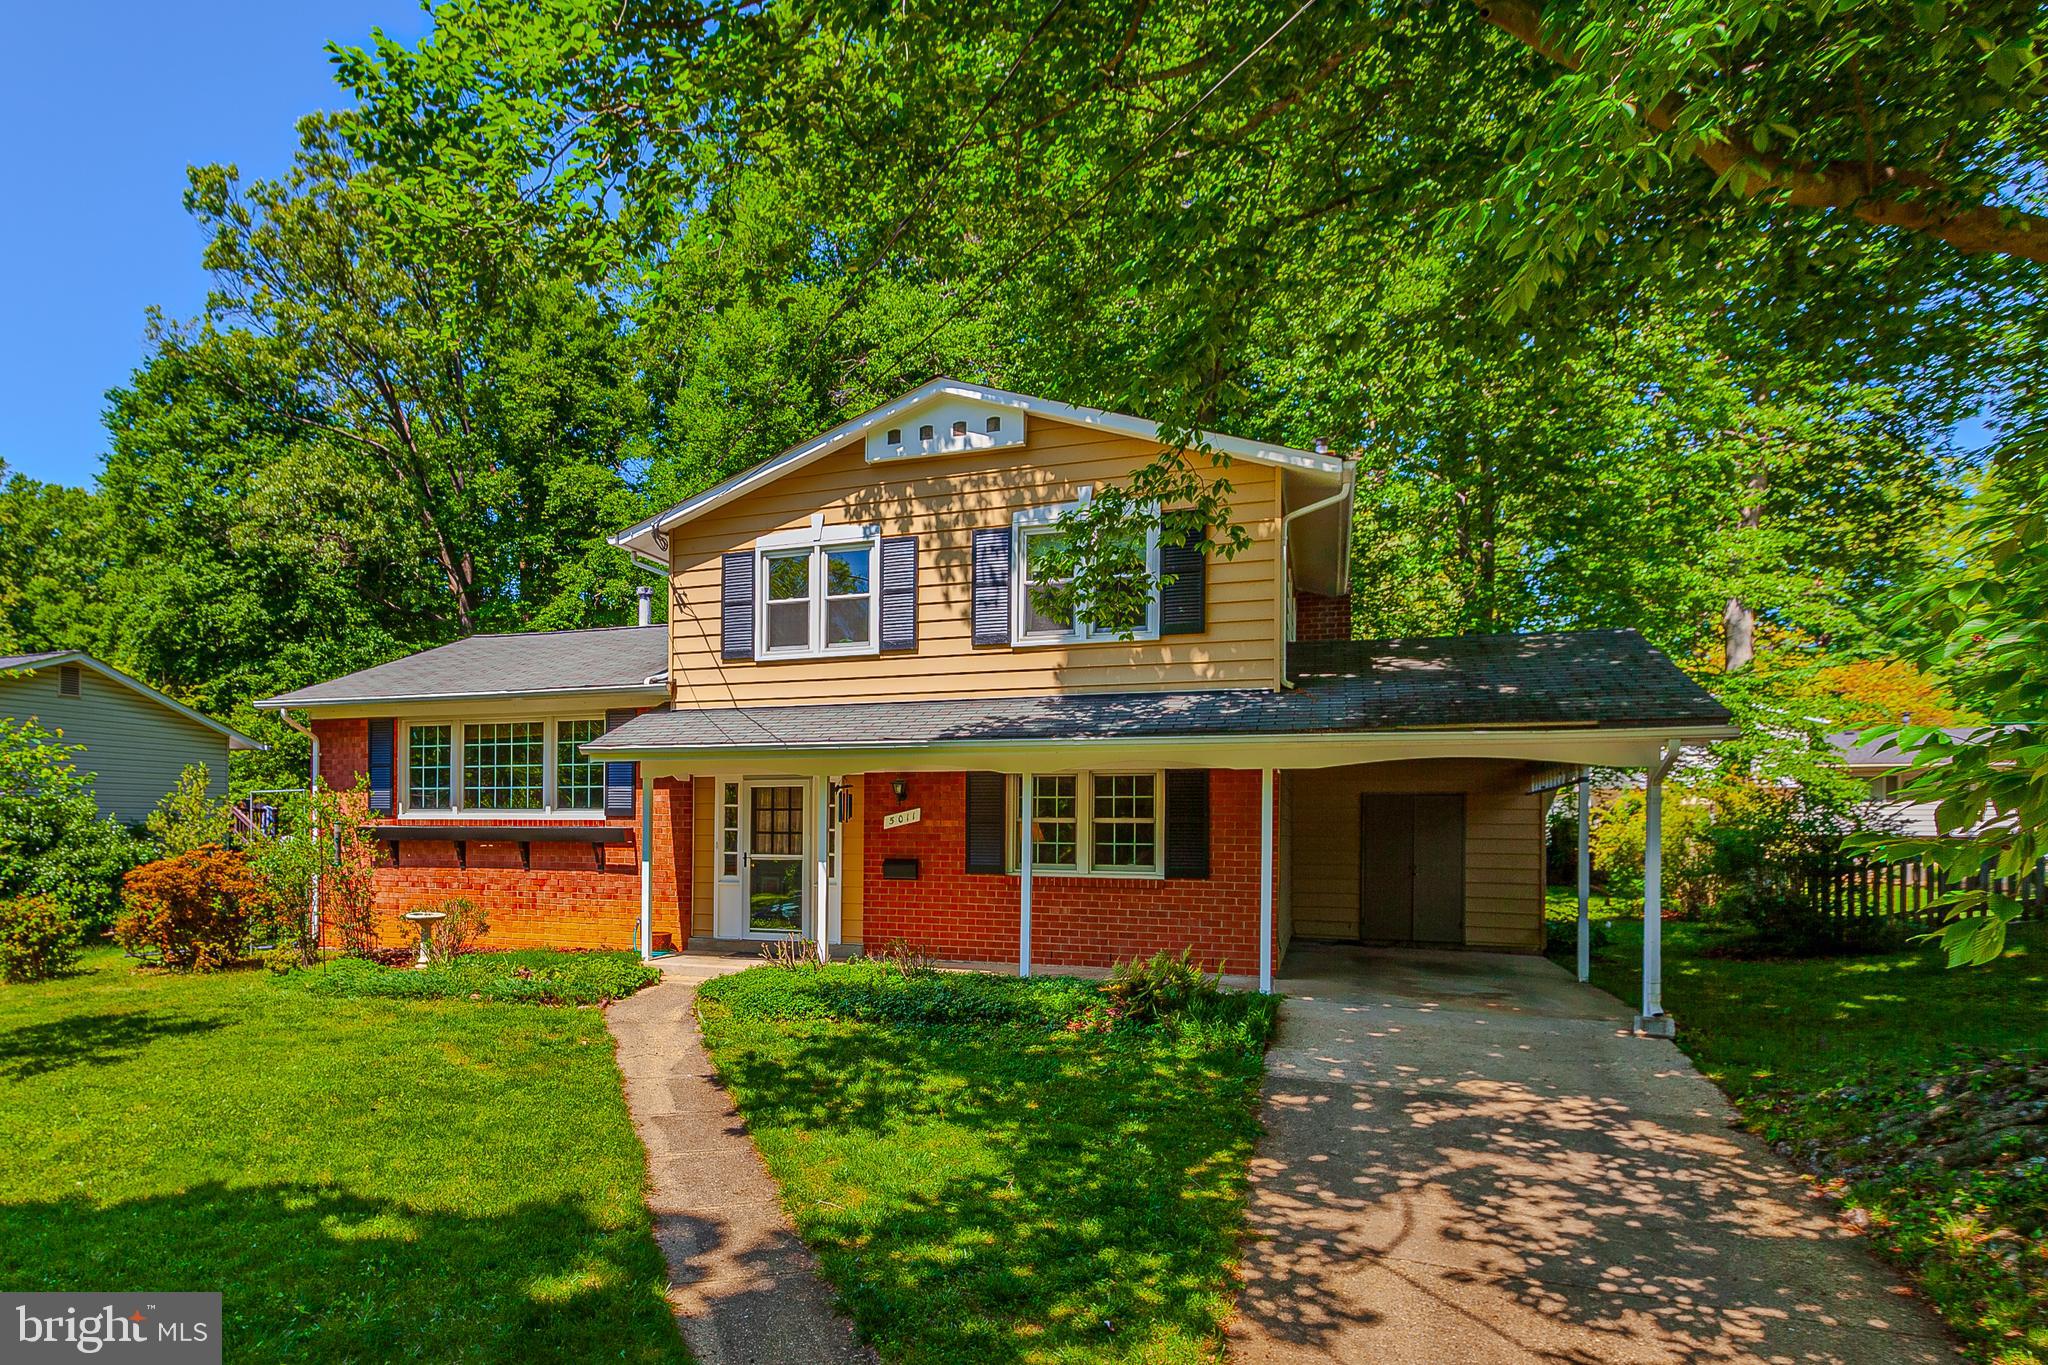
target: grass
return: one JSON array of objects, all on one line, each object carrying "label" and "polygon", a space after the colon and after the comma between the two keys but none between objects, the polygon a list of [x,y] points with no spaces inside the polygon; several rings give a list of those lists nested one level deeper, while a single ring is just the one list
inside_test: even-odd
[{"label": "grass", "polygon": [[685,1361],[664,1297],[666,1275],[641,1198],[644,1159],[627,1117],[602,1015],[590,1010],[447,1001],[330,999],[247,970],[193,978],[139,970],[111,950],[93,950],[74,976],[0,991],[0,1283],[17,1290],[182,1289],[223,1292],[226,1358],[239,1361]]},{"label": "grass", "polygon": [[572,952],[532,950],[472,953],[421,967],[385,965],[363,959],[340,959],[305,977],[308,988],[318,994],[335,997],[413,999],[451,998],[537,1004],[597,1004],[625,997],[659,980],[660,972],[628,951]]},{"label": "grass", "polygon": [[1102,999],[1093,983],[951,974],[898,978],[869,963],[806,971],[760,968],[705,984],[698,995],[706,1042],[782,1193],[785,1206],[866,1337],[888,1362],[1147,1362],[1152,1364],[1215,1359],[1232,1298],[1248,1161],[1259,1129],[1257,1099],[1271,1001],[1232,995],[1186,1026],[1102,1027]]},{"label": "grass", "polygon": [[[1938,951],[1924,947],[1868,956],[1774,961],[1711,956],[1726,941],[1707,926],[1673,921],[1666,925],[1664,1004],[1679,1022],[1678,1042],[1734,1102],[1753,1130],[1796,1154],[1838,1151],[1902,1108],[1931,1109],[1941,1097],[1926,1094],[1927,1084],[1993,1056],[2038,1057],[2048,1037],[2048,935],[2040,925],[2021,927],[2003,959],[1982,969],[1947,970]],[[1910,1273],[1977,1359],[2011,1365],[2048,1361],[2048,1161],[1953,1172],[1911,1157],[1877,1162],[1830,1187],[1852,1218],[1868,1217],[1872,1243]],[[1592,964],[1594,982],[1626,1002],[1640,997],[1640,923],[1617,918],[1606,925]]]}]

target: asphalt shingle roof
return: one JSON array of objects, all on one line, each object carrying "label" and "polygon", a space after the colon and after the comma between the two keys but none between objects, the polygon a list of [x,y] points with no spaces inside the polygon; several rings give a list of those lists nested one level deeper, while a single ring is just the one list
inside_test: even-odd
[{"label": "asphalt shingle roof", "polygon": [[47,652],[16,655],[0,656],[0,671],[28,667],[44,661],[66,656],[71,651],[45,651]]},{"label": "asphalt shingle roof", "polygon": [[[1890,739],[1881,738],[1859,743],[1860,730],[1828,734],[1827,741],[1845,765],[1853,767],[1902,764],[1909,757],[1897,748]],[[1940,727],[1943,734],[1956,742],[1966,742],[1981,734],[1988,734],[1989,726],[1960,726],[1956,727]]]},{"label": "asphalt shingle roof", "polygon": [[1376,730],[1573,724],[1610,727],[1728,723],[1730,713],[1633,630],[1302,644],[1290,649],[1291,691],[1244,689],[648,711],[586,747],[589,751],[925,744],[937,742],[1351,733]]},{"label": "asphalt shingle roof", "polygon": [[665,674],[667,667],[667,626],[649,626],[474,636],[255,703],[260,707],[303,706],[591,691],[646,690],[649,678]]}]

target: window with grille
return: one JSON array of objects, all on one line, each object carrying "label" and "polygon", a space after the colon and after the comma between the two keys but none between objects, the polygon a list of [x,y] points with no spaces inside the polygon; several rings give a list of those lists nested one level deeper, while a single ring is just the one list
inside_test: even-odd
[{"label": "window with grille", "polygon": [[465,807],[480,810],[539,810],[543,804],[545,752],[545,724],[541,722],[510,722],[465,726],[463,776]]},{"label": "window with grille", "polygon": [[452,727],[446,725],[415,725],[407,728],[407,804],[409,808],[425,810],[447,810],[453,807]]},{"label": "window with grille", "polygon": [[739,783],[726,781],[723,785],[722,796],[721,841],[722,875],[729,878],[739,876]]},{"label": "window with grille", "polygon": [[557,724],[556,753],[557,808],[565,810],[601,810],[604,803],[604,760],[585,755],[579,746],[601,737],[604,732],[604,720],[598,719],[561,720]]},{"label": "window with grille", "polygon": [[1078,868],[1079,826],[1078,778],[1073,775],[1040,775],[1033,778],[1032,815],[1032,855],[1034,866],[1050,870]]},{"label": "window with grille", "polygon": [[1092,863],[1097,869],[1152,870],[1157,866],[1157,808],[1155,777],[1149,774],[1097,774],[1092,777],[1093,803],[1091,822],[1093,841]]}]

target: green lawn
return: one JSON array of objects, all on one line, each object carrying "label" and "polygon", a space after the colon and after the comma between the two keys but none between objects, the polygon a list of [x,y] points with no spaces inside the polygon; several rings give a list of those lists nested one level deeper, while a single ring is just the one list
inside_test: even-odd
[{"label": "green lawn", "polygon": [[[869,1340],[888,1362],[1177,1362],[1215,1359],[1232,1298],[1248,1161],[1258,1131],[1257,1098],[1268,1017],[1251,1017],[1235,1034],[1163,1028],[1071,1033],[1045,1020],[1096,1001],[1093,985],[946,975],[899,992],[854,990],[789,1004],[768,967],[706,985],[699,997],[707,1041],[802,1234]],[[857,971],[835,967],[824,982],[861,986]]]},{"label": "green lawn", "polygon": [[[1938,953],[1926,947],[1879,955],[1788,961],[1750,961],[1708,955],[1719,937],[1701,925],[1667,923],[1664,1005],[1679,1021],[1679,1043],[1736,1104],[1754,1129],[1807,1164],[1843,1152],[1900,1117],[1921,1118],[1943,1103],[1960,1108],[1961,1077],[2012,1067],[1994,1060],[2039,1061],[2048,1038],[2048,936],[2039,925],[2021,928],[2003,960],[1981,969],[1946,970]],[[1974,1170],[1945,1170],[1916,1152],[1887,1152],[1882,1145],[1845,1178],[1821,1173],[1849,1210],[1868,1213],[1874,1243],[1910,1271],[1978,1358],[2007,1365],[2048,1360],[2048,1158],[2028,1157]],[[1594,959],[1594,982],[1626,1002],[1640,998],[1640,921],[1615,919]]]},{"label": "green lawn", "polygon": [[664,1297],[665,1273],[642,1201],[643,1155],[627,1118],[603,1018],[596,1010],[467,1002],[329,999],[255,969],[196,978],[137,971],[114,951],[91,951],[80,975],[0,989],[0,1283],[12,1289],[178,1289],[222,1291],[228,1360],[685,1361]]}]

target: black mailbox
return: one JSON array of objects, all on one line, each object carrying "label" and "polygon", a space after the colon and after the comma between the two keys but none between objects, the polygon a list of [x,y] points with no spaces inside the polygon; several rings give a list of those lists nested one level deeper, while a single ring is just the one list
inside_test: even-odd
[{"label": "black mailbox", "polygon": [[888,880],[918,880],[920,873],[920,864],[918,858],[885,858],[882,863],[883,877]]}]

